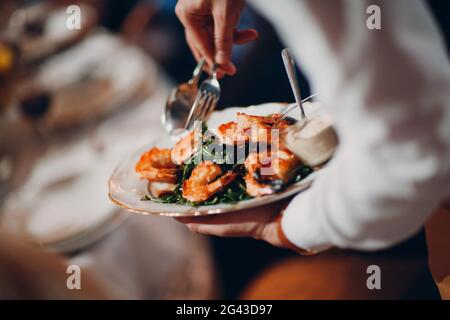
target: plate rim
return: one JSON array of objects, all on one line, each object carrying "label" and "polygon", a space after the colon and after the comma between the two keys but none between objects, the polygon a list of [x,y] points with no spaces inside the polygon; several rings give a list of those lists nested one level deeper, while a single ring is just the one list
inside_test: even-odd
[{"label": "plate rim", "polygon": [[108,180],[108,196],[111,201],[114,204],[127,211],[135,214],[156,216],[179,217],[202,216],[221,214],[229,212],[232,212],[255,208],[275,202],[279,201],[307,190],[312,185],[313,181],[310,180],[301,185],[302,188],[274,194],[274,195],[279,196],[275,199],[269,196],[261,197],[259,202],[248,204],[250,205],[239,205],[253,199],[244,200],[223,208],[208,209],[202,210],[197,210],[202,206],[196,207],[192,207],[192,211],[180,212],[169,211],[159,212],[153,212],[143,209],[135,209],[116,199],[111,195],[110,183]]}]

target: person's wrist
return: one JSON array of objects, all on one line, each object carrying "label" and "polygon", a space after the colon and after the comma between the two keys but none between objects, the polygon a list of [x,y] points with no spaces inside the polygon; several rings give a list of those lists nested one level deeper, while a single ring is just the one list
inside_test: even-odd
[{"label": "person's wrist", "polygon": [[263,240],[276,247],[278,247],[283,248],[284,246],[279,237],[276,224],[277,222],[277,218],[279,214],[277,214],[272,220],[272,221],[264,225],[260,231],[258,237],[255,238],[262,240]]},{"label": "person's wrist", "polygon": [[284,214],[280,213],[276,220],[275,225],[276,223],[276,228],[277,237],[281,247],[287,248],[296,252],[302,255],[313,255],[317,253],[315,252],[306,250],[295,245],[287,238],[282,228],[282,219],[283,215]]}]

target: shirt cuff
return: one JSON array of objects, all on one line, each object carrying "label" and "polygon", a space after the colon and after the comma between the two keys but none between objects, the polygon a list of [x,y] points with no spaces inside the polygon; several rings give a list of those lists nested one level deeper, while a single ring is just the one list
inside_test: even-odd
[{"label": "shirt cuff", "polygon": [[312,189],[309,190],[298,195],[292,200],[284,212],[281,222],[281,227],[284,234],[289,241],[294,245],[309,252],[314,253],[326,250],[332,246],[331,242],[322,230],[319,216],[312,205],[313,195]]}]

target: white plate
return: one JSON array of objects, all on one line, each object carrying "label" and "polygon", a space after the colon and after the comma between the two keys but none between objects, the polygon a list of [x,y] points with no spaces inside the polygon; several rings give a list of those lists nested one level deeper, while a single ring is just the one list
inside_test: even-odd
[{"label": "white plate", "polygon": [[98,124],[95,131],[78,135],[75,139],[65,140],[60,143],[40,145],[18,151],[17,162],[14,157],[12,179],[7,183],[15,188],[8,194],[0,209],[0,229],[5,229],[10,233],[25,237],[44,248],[66,253],[80,250],[100,239],[122,223],[129,215],[111,203],[106,193],[106,183],[117,164],[117,159],[125,157],[157,135],[160,130],[159,117],[169,92],[169,85],[163,77],[154,85],[155,92],[140,105],[108,118]]},{"label": "white plate", "polygon": [[116,36],[99,30],[68,50],[52,57],[40,66],[36,75],[31,81],[39,83],[41,89],[52,94],[52,101],[48,111],[41,121],[41,127],[50,132],[79,128],[87,123],[92,123],[102,119],[114,112],[135,106],[153,93],[157,82],[161,80],[157,65],[140,48],[128,45]]},{"label": "white plate", "polygon": [[[21,55],[21,59],[26,63],[31,63],[46,58],[62,49],[74,44],[85,36],[96,26],[98,19],[98,14],[95,8],[87,4],[79,4],[81,14],[80,19],[80,28],[70,29],[66,26],[69,15],[66,11],[68,6],[56,6],[46,3],[37,3],[18,10],[13,14],[9,22],[8,31],[11,36],[19,41]],[[28,36],[24,30],[26,24],[31,21],[42,22],[42,34],[38,36]]]},{"label": "white plate", "polygon": [[[119,165],[114,171],[108,183],[110,200],[117,205],[135,213],[165,216],[196,216],[222,213],[251,208],[278,201],[300,192],[308,188],[318,173],[317,170],[304,179],[275,194],[242,201],[235,204],[223,204],[195,207],[184,205],[175,204],[159,203],[149,200],[143,201],[142,198],[147,192],[147,181],[140,179],[134,168],[142,153],[155,146],[160,147],[171,147],[171,141],[167,138],[162,138],[143,147],[138,150],[119,164]],[[222,111],[215,112],[207,123],[209,128],[215,128],[220,124],[235,120],[236,112],[243,112],[254,115],[267,115],[273,113],[282,113],[286,108],[287,104],[275,103],[269,103],[256,106],[241,108],[229,108]],[[308,114],[318,112],[319,105],[314,103],[305,103]],[[295,110],[291,116],[296,117]]]}]

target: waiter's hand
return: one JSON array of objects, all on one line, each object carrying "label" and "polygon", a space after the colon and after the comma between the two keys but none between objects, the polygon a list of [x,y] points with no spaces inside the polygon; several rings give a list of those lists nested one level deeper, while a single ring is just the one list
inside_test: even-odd
[{"label": "waiter's hand", "polygon": [[190,230],[201,234],[228,237],[251,237],[257,239],[263,240],[277,247],[286,247],[285,243],[280,239],[278,229],[279,217],[283,208],[286,206],[287,202],[279,202],[259,207],[228,213],[207,216],[191,217],[175,218],[180,222],[186,224]]},{"label": "waiter's hand", "polygon": [[240,15],[245,4],[245,0],[179,0],[175,9],[177,15],[184,27],[187,42],[196,59],[205,58],[210,68],[215,63],[220,64],[219,73],[232,75],[237,71],[230,59],[233,44],[244,44],[254,40],[259,36],[255,29],[236,30]]}]

